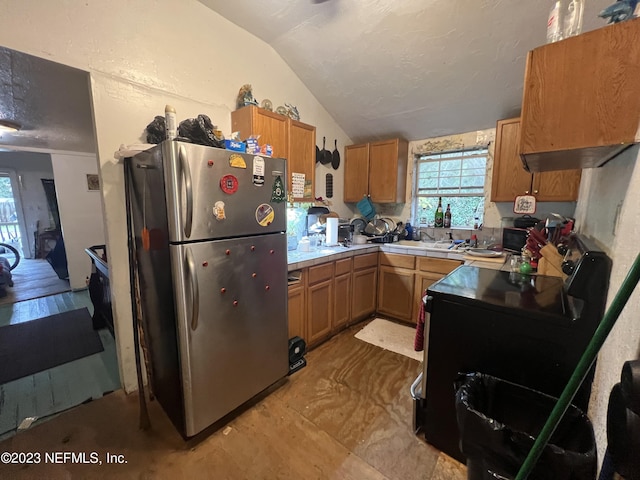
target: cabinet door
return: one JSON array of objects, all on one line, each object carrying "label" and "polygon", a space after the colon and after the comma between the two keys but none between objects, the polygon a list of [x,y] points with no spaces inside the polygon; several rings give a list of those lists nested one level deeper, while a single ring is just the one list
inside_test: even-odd
[{"label": "cabinet door", "polygon": [[311,345],[315,344],[330,334],[332,328],[333,306],[333,280],[330,279],[308,287],[307,308],[307,325],[308,343]]},{"label": "cabinet door", "polygon": [[373,202],[380,203],[388,203],[405,202],[406,186],[407,143],[398,139],[370,143],[369,150],[369,194]]},{"label": "cabinet door", "polygon": [[[528,154],[544,152],[558,152],[557,168],[562,169],[562,163],[578,150],[583,152],[584,166],[594,166],[595,160],[603,159],[624,144],[635,143],[637,139],[640,98],[638,94],[638,80],[640,76],[640,20],[634,19],[629,21],[617,23],[534,49],[529,53],[525,75],[522,110],[523,132],[521,139],[521,152]],[[597,154],[600,147],[602,152],[599,158]]]},{"label": "cabinet door", "polygon": [[414,277],[415,275],[413,271],[384,266],[380,266],[379,271],[378,294],[378,304],[377,311],[408,322],[412,321],[414,290]]},{"label": "cabinet door", "polygon": [[416,274],[415,280],[414,301],[412,317],[413,323],[417,323],[417,321],[421,305],[420,304],[425,291],[434,283],[439,280],[444,276],[442,273],[422,272]]},{"label": "cabinet door", "polygon": [[517,195],[523,195],[531,190],[532,175],[525,170],[519,156],[519,140],[520,118],[502,120],[497,122],[491,194],[491,201],[498,202],[512,202]]},{"label": "cabinet door", "polygon": [[315,157],[316,131],[315,127],[293,120],[289,120],[289,152],[287,156],[287,165],[288,191],[292,192],[292,173],[301,173],[305,175],[304,197],[293,197],[296,201],[313,199],[315,194]]},{"label": "cabinet door", "polygon": [[375,312],[376,308],[377,267],[370,268],[354,271],[353,275],[351,309],[352,321],[360,320],[368,317]]},{"label": "cabinet door", "polygon": [[352,145],[345,147],[344,164],[344,202],[357,202],[369,193],[368,181],[369,175],[369,144],[364,144],[360,145]]},{"label": "cabinet door", "polygon": [[270,144],[273,148],[273,157],[287,158],[288,153],[288,117],[282,116],[255,106],[246,106],[232,112],[231,117],[233,131],[239,131],[240,135],[243,140],[252,135],[260,135],[259,144]]},{"label": "cabinet door", "polygon": [[305,323],[305,303],[304,286],[291,286],[288,290],[288,338],[298,336],[306,340]]},{"label": "cabinet door", "polygon": [[538,201],[553,201],[557,202],[566,201],[577,201],[581,175],[581,170],[558,170],[560,171],[542,172],[534,173],[533,192]]},{"label": "cabinet door", "polygon": [[351,284],[351,272],[335,277],[334,282],[334,321],[333,330],[339,330],[351,321],[350,314]]}]

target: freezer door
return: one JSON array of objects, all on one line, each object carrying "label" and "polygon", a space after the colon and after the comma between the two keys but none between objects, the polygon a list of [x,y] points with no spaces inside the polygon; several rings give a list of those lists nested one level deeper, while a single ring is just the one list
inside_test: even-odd
[{"label": "freezer door", "polygon": [[174,279],[177,302],[177,315],[187,437],[196,434],[288,374],[286,234],[279,234],[171,246],[172,267],[176,274]]},{"label": "freezer door", "polygon": [[[286,190],[286,161],[282,159],[240,154],[225,150],[173,141],[162,143],[166,190],[166,197],[169,227],[169,242],[178,242],[257,235],[285,231],[286,227]],[[273,200],[277,196],[281,201]]]}]

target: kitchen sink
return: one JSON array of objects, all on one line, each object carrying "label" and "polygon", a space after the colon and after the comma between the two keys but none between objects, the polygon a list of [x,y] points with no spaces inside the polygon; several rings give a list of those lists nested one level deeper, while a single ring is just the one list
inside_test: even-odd
[{"label": "kitchen sink", "polygon": [[451,247],[451,242],[445,241],[422,242],[422,241],[401,240],[393,244],[395,245],[400,245],[406,247],[421,249],[431,249],[446,250]]}]

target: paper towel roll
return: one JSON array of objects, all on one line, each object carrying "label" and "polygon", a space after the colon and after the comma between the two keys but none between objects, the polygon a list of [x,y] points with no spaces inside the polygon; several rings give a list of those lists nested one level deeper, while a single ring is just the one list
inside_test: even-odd
[{"label": "paper towel roll", "polygon": [[326,244],[329,246],[333,246],[338,244],[338,230],[339,218],[329,217],[326,221]]}]

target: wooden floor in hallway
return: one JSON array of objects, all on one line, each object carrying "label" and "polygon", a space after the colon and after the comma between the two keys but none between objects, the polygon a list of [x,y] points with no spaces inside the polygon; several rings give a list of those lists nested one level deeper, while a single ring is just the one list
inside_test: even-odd
[{"label": "wooden floor in hallway", "polygon": [[[106,393],[111,392],[120,388],[120,382],[114,338],[108,330],[104,329],[98,332],[104,348],[102,352],[76,360],[0,385],[0,440],[14,435],[17,429],[25,420],[37,424],[49,420],[52,416],[88,401],[102,397]],[[25,322],[84,307],[93,313],[93,308],[87,290],[76,292],[68,292],[0,306],[0,336],[4,326]]]},{"label": "wooden floor in hallway", "polygon": [[[77,408],[0,443],[0,452],[38,452],[40,464],[3,466],[3,478],[17,479],[108,478],[165,479],[324,479],[462,480],[466,478],[465,467],[432,447],[412,432],[412,407],[409,386],[420,370],[420,362],[355,339],[353,335],[363,327],[363,323],[348,329],[307,354],[308,366],[288,378],[277,388],[231,419],[228,423],[189,441],[183,441],[155,400],[149,403],[152,428],[146,432],[138,429],[138,397],[119,391]],[[99,464],[45,463],[45,454],[60,451],[84,453],[89,462],[94,451]],[[106,463],[107,454],[120,456],[127,463]]]}]

